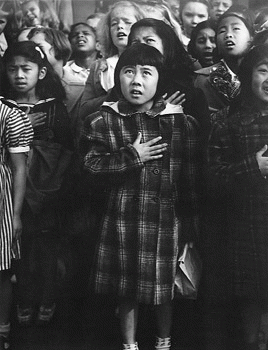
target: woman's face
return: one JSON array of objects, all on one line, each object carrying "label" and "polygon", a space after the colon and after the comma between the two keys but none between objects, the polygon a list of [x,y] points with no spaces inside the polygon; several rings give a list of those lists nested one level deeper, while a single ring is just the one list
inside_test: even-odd
[{"label": "woman's face", "polygon": [[182,10],[181,17],[182,23],[184,30],[184,34],[188,37],[190,37],[193,29],[199,23],[208,19],[208,8],[205,4],[193,1],[191,1],[186,4]]},{"label": "woman's face", "polygon": [[268,58],[266,59],[265,59],[254,67],[252,73],[252,91],[256,99],[261,110],[265,110],[266,115],[267,114],[268,106]]},{"label": "woman's face", "polygon": [[128,36],[130,32],[131,27],[137,20],[135,10],[133,7],[129,7],[125,6],[124,7],[118,6],[113,9],[111,14],[110,29],[111,37],[114,45],[117,47],[119,54],[123,52],[127,45],[128,41]]},{"label": "woman's face", "polygon": [[134,30],[132,37],[131,44],[138,43],[143,43],[154,47],[163,54],[164,54],[164,49],[162,39],[157,35],[152,27],[140,27]]},{"label": "woman's face", "polygon": [[196,38],[195,46],[195,50],[197,54],[198,58],[199,61],[203,68],[211,65],[213,64],[213,50],[214,50],[216,46],[215,39],[215,31],[211,28],[205,28],[200,30]]},{"label": "woman's face", "polygon": [[252,39],[248,29],[243,21],[239,18],[235,16],[230,16],[222,19],[219,24],[217,32],[217,45],[219,53],[225,58],[231,57],[235,57],[239,58],[243,57],[248,50]]}]

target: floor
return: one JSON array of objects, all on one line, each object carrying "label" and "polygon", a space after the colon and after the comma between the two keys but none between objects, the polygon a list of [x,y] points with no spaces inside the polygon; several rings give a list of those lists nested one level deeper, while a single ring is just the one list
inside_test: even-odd
[{"label": "floor", "polygon": [[[101,299],[97,301],[88,296],[80,299],[67,297],[58,299],[56,311],[52,322],[46,326],[40,326],[35,323],[27,327],[21,327],[17,322],[15,316],[16,312],[15,305],[13,310],[11,339],[12,343],[12,350],[117,350],[121,349],[121,345],[119,330],[119,323],[115,311],[116,307],[109,304],[107,300]],[[154,320],[152,310],[144,308],[140,312],[140,322],[137,336],[139,341],[139,346],[140,350],[153,350],[154,338]],[[180,322],[175,322],[173,333],[173,350],[200,350],[197,337],[193,329],[186,331],[186,323]]]}]

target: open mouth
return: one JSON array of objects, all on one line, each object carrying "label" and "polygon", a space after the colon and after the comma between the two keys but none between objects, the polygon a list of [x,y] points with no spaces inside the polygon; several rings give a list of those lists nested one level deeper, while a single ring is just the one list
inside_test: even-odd
[{"label": "open mouth", "polygon": [[141,91],[133,89],[133,90],[130,91],[131,95],[138,96],[142,95]]},{"label": "open mouth", "polygon": [[117,34],[118,39],[119,38],[126,37],[128,36],[124,33],[121,32]]},{"label": "open mouth", "polygon": [[228,41],[225,43],[225,47],[230,48],[234,47],[235,45],[235,43],[231,41]]}]

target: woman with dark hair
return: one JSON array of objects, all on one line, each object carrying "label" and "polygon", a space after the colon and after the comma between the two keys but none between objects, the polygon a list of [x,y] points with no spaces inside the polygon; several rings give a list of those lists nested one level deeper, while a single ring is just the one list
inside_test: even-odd
[{"label": "woman with dark hair", "polygon": [[[223,204],[226,211],[225,219],[228,224],[225,234],[224,255],[223,263],[227,285],[220,295],[225,304],[233,302],[232,313],[233,319],[230,314],[226,319],[229,325],[232,324],[232,330],[238,330],[238,326],[234,321],[241,320],[242,337],[237,339],[242,349],[257,349],[257,337],[262,313],[266,313],[268,301],[268,205],[267,197],[268,193],[267,177],[268,173],[267,141],[268,137],[268,45],[259,45],[250,50],[241,64],[239,75],[241,86],[241,92],[238,100],[222,111],[218,113],[213,126],[208,149],[209,178],[213,191],[218,194],[218,200],[225,198]],[[230,343],[228,349],[236,349],[238,344]],[[229,342],[234,341],[232,332]],[[205,291],[211,295],[211,290]]]},{"label": "woman with dark hair", "polygon": [[194,58],[198,60],[202,67],[207,67],[212,65],[215,63],[214,60],[213,52],[216,47],[216,35],[214,27],[211,21],[207,20],[199,23],[192,31],[190,41],[188,45],[188,51],[190,55]]}]

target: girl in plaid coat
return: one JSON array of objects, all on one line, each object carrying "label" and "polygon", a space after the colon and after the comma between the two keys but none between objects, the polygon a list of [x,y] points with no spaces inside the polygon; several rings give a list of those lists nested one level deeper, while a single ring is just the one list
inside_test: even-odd
[{"label": "girl in plaid coat", "polygon": [[158,333],[156,349],[169,349],[172,312],[172,300],[174,296],[174,283],[178,253],[182,240],[193,240],[197,233],[197,221],[198,135],[199,129],[196,121],[193,117],[184,115],[181,106],[167,105],[162,98],[164,87],[163,57],[158,50],[145,44],[134,44],[121,55],[115,71],[115,85],[121,98],[118,102],[107,102],[103,104],[101,110],[89,116],[85,121],[83,135],[81,141],[82,151],[86,154],[84,158],[84,167],[93,180],[106,184],[108,193],[99,240],[96,251],[94,280],[96,293],[113,294],[118,300],[121,329],[124,349],[138,349],[136,338],[138,307],[140,303],[155,305]]},{"label": "girl in plaid coat", "polygon": [[[220,248],[224,250],[224,258],[223,263],[226,276],[226,287],[219,298],[226,302],[235,301],[236,310],[240,313],[235,315],[235,320],[241,319],[244,331],[244,338],[238,338],[242,349],[256,349],[257,335],[260,326],[261,314],[267,312],[268,292],[268,187],[267,179],[268,169],[267,145],[268,141],[268,45],[260,45],[252,49],[245,57],[241,65],[239,77],[241,82],[241,92],[239,101],[216,115],[209,143],[209,170],[214,191],[220,199],[223,195],[225,199],[227,229],[224,236],[225,245]],[[227,349],[239,348],[233,342]],[[226,321],[230,324],[231,320],[229,316]]]}]

